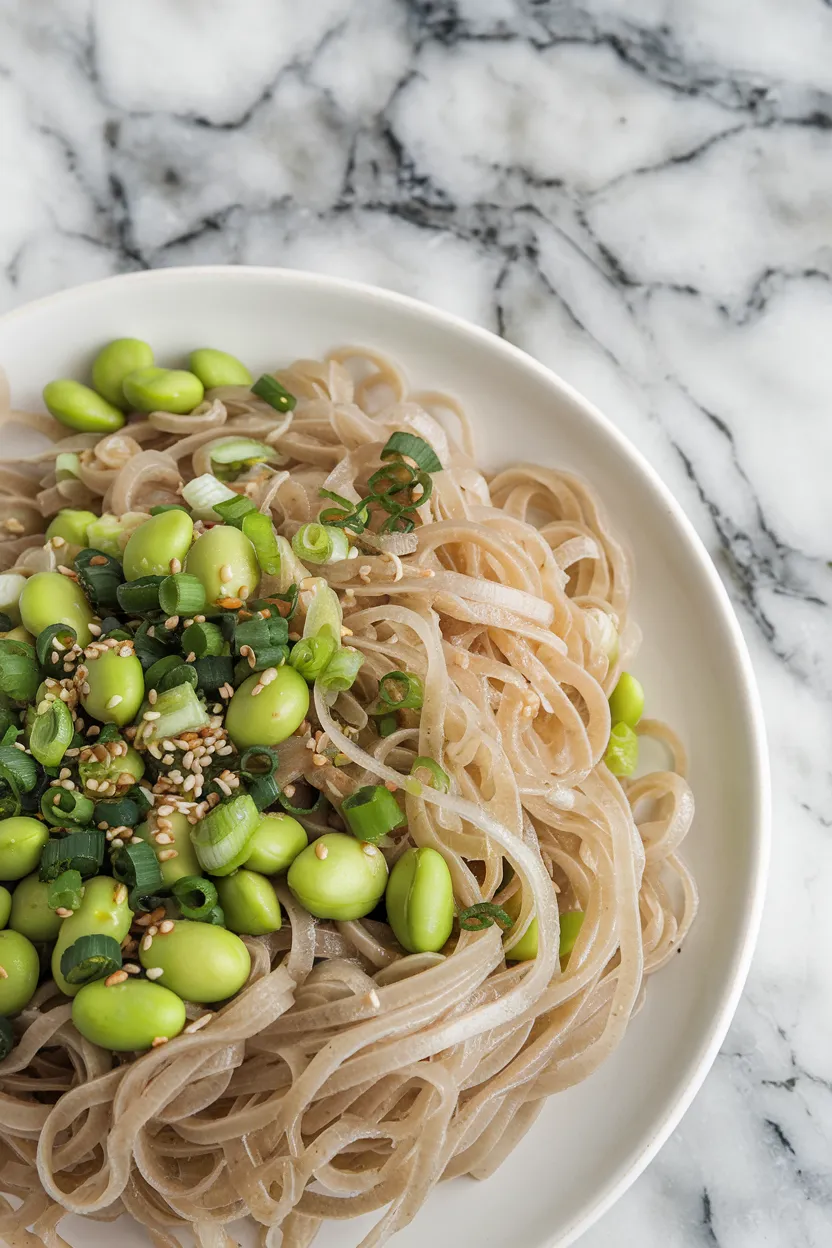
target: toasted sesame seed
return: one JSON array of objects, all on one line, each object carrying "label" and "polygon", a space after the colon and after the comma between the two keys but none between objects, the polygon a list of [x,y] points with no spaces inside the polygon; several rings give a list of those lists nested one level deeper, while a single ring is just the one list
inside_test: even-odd
[{"label": "toasted sesame seed", "polygon": [[164,817],[174,813],[175,809],[172,805],[162,805],[157,808],[157,815]]},{"label": "toasted sesame seed", "polygon": [[121,968],[107,977],[104,982],[106,987],[110,987],[125,982],[128,978],[127,972],[122,969]]},{"label": "toasted sesame seed", "polygon": [[146,711],[143,716],[143,720],[150,722],[154,721],[161,718],[161,713],[157,711]]},{"label": "toasted sesame seed", "polygon": [[247,599],[249,592],[249,587],[244,584],[238,587],[238,597],[241,599]]},{"label": "toasted sesame seed", "polygon": [[229,583],[233,575],[233,571],[230,565],[225,564],[220,569],[220,579],[222,583]]},{"label": "toasted sesame seed", "polygon": [[88,778],[85,783],[85,787],[95,792],[99,789],[99,782],[92,778]]},{"label": "toasted sesame seed", "polygon": [[125,963],[122,968],[127,975],[132,975],[139,974],[141,970],[140,966],[139,966],[134,963]]},{"label": "toasted sesame seed", "polygon": [[315,855],[320,860],[324,860],[328,855],[328,847],[319,841],[315,844]]},{"label": "toasted sesame seed", "polygon": [[174,839],[168,832],[159,832],[154,839],[157,845],[169,845],[174,843]]},{"label": "toasted sesame seed", "polygon": [[179,625],[179,617],[177,614],[166,619],[164,623],[165,630],[173,630]]},{"label": "toasted sesame seed", "polygon": [[165,862],[178,857],[178,850],[171,848],[164,850],[158,854],[158,860],[161,862]]},{"label": "toasted sesame seed", "polygon": [[156,689],[151,689],[148,694],[148,700],[151,706],[155,705],[158,698],[158,693]]},{"label": "toasted sesame seed", "polygon": [[375,854],[379,852],[375,846],[367,842],[365,842],[362,847],[365,854],[370,857],[374,856]]},{"label": "toasted sesame seed", "polygon": [[251,696],[254,697],[258,696],[259,694],[263,692],[264,686],[260,681],[252,688],[251,692]]},{"label": "toasted sesame seed", "polygon": [[[115,694],[106,702],[106,709],[113,709],[119,705],[120,705],[123,700],[123,696]],[[89,686],[87,686],[87,690],[89,690]]]},{"label": "toasted sesame seed", "polygon": [[147,969],[145,973],[148,979],[153,980],[160,978],[164,972],[162,967],[153,967]]},{"label": "toasted sesame seed", "polygon": [[353,631],[347,627],[342,625],[341,628],[341,637],[348,637],[354,635]]},{"label": "toasted sesame seed", "polygon": [[60,536],[56,536],[51,539],[51,543],[54,548],[59,549],[67,544],[65,539]]},{"label": "toasted sesame seed", "polygon": [[394,782],[390,781],[384,781],[384,787],[388,789],[392,793],[398,792],[398,786]]},{"label": "toasted sesame seed", "polygon": [[4,967],[0,965],[0,979],[9,979],[8,973]]},{"label": "toasted sesame seed", "polygon": [[151,1046],[153,1048],[158,1048],[163,1046],[169,1042],[169,1038],[164,1036],[158,1036],[153,1039]]},{"label": "toasted sesame seed", "polygon": [[315,754],[312,760],[314,766],[319,767],[326,766],[329,764],[329,760],[325,755]]},{"label": "toasted sesame seed", "polygon": [[169,563],[169,570],[172,575],[178,574],[181,570],[182,566],[180,559],[173,557]]},{"label": "toasted sesame seed", "polygon": [[122,904],[128,899],[128,891],[126,885],[120,882],[115,888],[113,898],[115,904]]},{"label": "toasted sesame seed", "polygon": [[164,920],[159,927],[160,934],[168,934],[174,930],[174,923],[170,920]]}]

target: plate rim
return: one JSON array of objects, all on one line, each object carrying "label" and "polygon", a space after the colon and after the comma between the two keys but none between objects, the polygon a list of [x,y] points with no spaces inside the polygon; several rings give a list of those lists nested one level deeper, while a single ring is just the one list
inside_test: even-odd
[{"label": "plate rim", "polygon": [[361,281],[306,270],[257,265],[193,265],[132,271],[78,284],[29,301],[0,314],[0,328],[54,304],[71,303],[82,292],[133,285],[212,281],[296,285],[323,291],[335,289],[373,303],[392,305],[472,340],[530,372],[561,397],[580,409],[585,418],[640,472],[675,521],[710,588],[730,644],[740,680],[752,771],[749,779],[752,798],[749,895],[744,926],[728,972],[725,988],[709,1023],[700,1050],[676,1094],[636,1146],[633,1156],[599,1185],[597,1195],[562,1229],[540,1243],[536,1248],[568,1248],[615,1204],[649,1165],[681,1121],[704,1082],[728,1032],[746,984],[761,925],[771,855],[772,821],[771,773],[762,703],[748,647],[728,592],[704,544],[685,511],[649,461],[606,414],[557,373],[518,346],[456,314],[409,295]]}]

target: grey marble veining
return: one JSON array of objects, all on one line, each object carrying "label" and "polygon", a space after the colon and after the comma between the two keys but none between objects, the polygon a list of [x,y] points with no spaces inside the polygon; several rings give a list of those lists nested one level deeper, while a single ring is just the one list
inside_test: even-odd
[{"label": "grey marble veining", "polygon": [[653,1166],[581,1243],[622,1248],[824,1248],[832,1242],[832,969],[832,657],[832,489],[832,4],[827,0],[474,0],[101,0],[0,0],[0,309],[80,281],[141,267],[208,262],[280,264],[360,278],[412,293],[495,329],[549,364],[601,406],[648,456],[687,509],[719,567],[740,614],[765,698],[775,777],[774,879],[753,974],[730,1036],[700,1096]]}]

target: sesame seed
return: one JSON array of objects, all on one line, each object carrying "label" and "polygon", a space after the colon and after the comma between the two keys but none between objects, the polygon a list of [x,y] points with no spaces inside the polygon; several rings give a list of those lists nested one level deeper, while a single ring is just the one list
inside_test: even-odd
[{"label": "sesame seed", "polygon": [[101,626],[93,623],[88,624],[88,629],[91,634],[96,637],[100,636],[102,630]]},{"label": "sesame seed", "polygon": [[179,617],[177,614],[166,619],[164,623],[165,630],[173,630],[179,625]]},{"label": "sesame seed", "polygon": [[63,907],[58,907],[55,911],[56,915],[61,918],[67,918],[72,916],[73,912],[71,909]]},{"label": "sesame seed", "polygon": [[146,711],[143,716],[143,720],[150,722],[154,721],[161,718],[161,713],[157,711]]},{"label": "sesame seed", "polygon": [[195,652],[190,651],[186,657],[186,662],[191,663],[195,662],[196,658]]},{"label": "sesame seed", "polygon": [[148,934],[143,937],[141,944],[141,948],[143,951],[147,951],[151,948],[152,944],[152,937]]},{"label": "sesame seed", "polygon": [[181,572],[182,565],[180,560],[174,557],[170,560],[169,565],[170,573],[174,575]]},{"label": "sesame seed", "polygon": [[158,807],[157,811],[158,815],[164,817],[173,814],[175,810],[174,806],[168,805],[163,805]]},{"label": "sesame seed", "polygon": [[168,1043],[169,1038],[164,1036],[158,1036],[153,1039],[151,1046],[153,1048],[158,1048],[163,1046]]},{"label": "sesame seed", "polygon": [[104,982],[106,987],[110,987],[124,982],[128,979],[128,975],[122,968],[107,977]]},{"label": "sesame seed", "polygon": [[254,697],[258,696],[259,694],[263,692],[264,687],[262,683],[258,682],[251,691],[251,696]]},{"label": "sesame seed", "polygon": [[319,767],[327,766],[329,763],[329,759],[325,756],[317,754],[313,756],[312,762],[314,766]]},{"label": "sesame seed", "polygon": [[291,799],[294,795],[296,791],[295,786],[291,784],[284,786],[284,792],[285,796]]},{"label": "sesame seed", "polygon": [[390,781],[384,781],[384,787],[388,789],[392,793],[398,792],[398,786],[394,782]]},{"label": "sesame seed", "polygon": [[99,787],[99,783],[94,779],[90,778],[86,780],[86,787],[92,791],[96,792]]},{"label": "sesame seed", "polygon": [[158,845],[169,845],[174,843],[174,839],[168,832],[160,832],[156,834],[155,840]]},{"label": "sesame seed", "polygon": [[89,737],[96,736],[100,733],[101,729],[100,725],[91,725],[87,730],[85,735]]},{"label": "sesame seed", "polygon": [[119,883],[116,887],[113,898],[115,904],[122,904],[127,900],[128,892],[126,885]]},{"label": "sesame seed", "polygon": [[139,974],[141,970],[140,966],[139,966],[134,963],[125,963],[122,968],[128,975],[132,975]]},{"label": "sesame seed", "polygon": [[233,571],[230,565],[225,564],[220,569],[220,580],[224,583],[230,582],[233,575]]},{"label": "sesame seed", "polygon": [[[113,709],[122,703],[123,699],[122,695],[115,694],[106,702],[106,709]],[[89,690],[89,686],[87,686],[87,690]]]},{"label": "sesame seed", "polygon": [[315,855],[320,860],[324,860],[328,855],[328,850],[327,846],[318,841],[315,846]]},{"label": "sesame seed", "polygon": [[9,979],[8,973],[4,967],[0,965],[0,979]]},{"label": "sesame seed", "polygon": [[60,536],[56,536],[51,539],[51,543],[54,548],[59,549],[65,545],[66,545],[66,540]]},{"label": "sesame seed", "polygon": [[186,1026],[184,1029],[184,1034],[194,1034],[208,1024],[214,1016],[212,1013],[206,1013]]},{"label": "sesame seed", "polygon": [[159,930],[161,934],[168,934],[174,930],[174,923],[170,920],[164,920],[160,925]]},{"label": "sesame seed", "polygon": [[158,860],[161,862],[165,862],[178,857],[178,850],[171,848],[164,850],[158,854]]},{"label": "sesame seed", "polygon": [[379,852],[375,846],[369,843],[364,843],[362,848],[364,853],[369,857],[373,857],[377,852]]},{"label": "sesame seed", "polygon": [[160,978],[164,972],[162,967],[153,967],[147,969],[145,973],[148,979],[153,980]]}]

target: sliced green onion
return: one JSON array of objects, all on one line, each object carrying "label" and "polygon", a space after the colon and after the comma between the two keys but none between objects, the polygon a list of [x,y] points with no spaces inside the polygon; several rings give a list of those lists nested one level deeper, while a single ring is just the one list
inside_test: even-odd
[{"label": "sliced green onion", "polygon": [[74,723],[72,715],[67,705],[63,700],[57,698],[49,703],[45,712],[37,714],[30,731],[29,746],[32,754],[38,762],[47,767],[55,767],[59,765],[74,736]]},{"label": "sliced green onion", "polygon": [[157,692],[162,693],[184,684],[190,684],[195,690],[198,683],[198,676],[193,666],[186,663],[181,662],[166,671],[157,682]]},{"label": "sliced green onion", "polygon": [[336,651],[336,644],[328,634],[324,633],[318,636],[307,638],[296,643],[291,650],[289,657],[289,664],[311,684],[322,674]]},{"label": "sliced green onion", "polygon": [[135,580],[119,585],[117,592],[118,604],[125,613],[131,616],[136,615],[146,615],[160,611],[160,591],[162,583],[168,578],[157,575],[140,577]]},{"label": "sliced green onion", "polygon": [[[264,606],[269,609],[277,609],[281,617],[287,620],[291,620],[297,609],[299,597],[299,586],[296,582],[288,586],[286,592],[280,593],[273,592],[268,599],[257,600],[256,609],[260,609]],[[289,554],[293,554],[290,544],[286,543],[286,548]],[[250,604],[251,609],[255,609],[255,604]]]},{"label": "sliced green onion", "polygon": [[178,654],[167,654],[152,664],[144,674],[146,690],[157,688],[160,681],[170,671],[182,666],[182,657]]},{"label": "sliced green onion", "polygon": [[215,807],[197,823],[190,834],[200,866],[211,875],[226,876],[243,863],[248,855],[250,842],[260,822],[259,812],[249,794],[242,794],[226,801]]},{"label": "sliced green onion", "polygon": [[260,776],[273,775],[278,768],[279,760],[276,749],[263,745],[255,745],[246,749],[239,759],[238,769],[241,775],[248,779],[255,779]]},{"label": "sliced green onion", "polygon": [[403,462],[396,461],[375,472],[369,479],[368,484],[371,491],[379,500],[388,500],[391,496],[402,492],[407,489],[415,482],[417,474],[415,469]]},{"label": "sliced green onion", "polygon": [[394,796],[383,784],[374,786],[363,786],[343,800],[341,810],[351,832],[358,840],[375,843],[392,830],[401,826],[406,822],[406,818]]},{"label": "sliced green onion", "polygon": [[93,822],[97,825],[103,822],[109,827],[135,827],[142,821],[144,812],[140,810],[138,803],[132,797],[121,797],[123,798],[102,801],[95,804],[93,818]]},{"label": "sliced green onion", "polygon": [[352,501],[330,490],[321,487],[319,490],[319,496],[335,502],[342,508],[351,511],[355,505]]},{"label": "sliced green onion", "polygon": [[148,796],[149,790],[140,785],[136,785],[128,791],[128,797],[136,806],[139,812],[139,821],[140,823],[153,807],[153,802],[152,795]]},{"label": "sliced green onion", "polygon": [[145,672],[161,659],[171,654],[175,639],[168,630],[164,629],[162,625],[145,620],[136,631],[134,639],[134,650]]},{"label": "sliced green onion", "polygon": [[115,850],[111,858],[113,876],[116,880],[127,885],[129,889],[137,889],[144,894],[158,889],[163,881],[160,866],[153,848],[147,841],[136,841]]},{"label": "sliced green onion", "polygon": [[322,792],[309,786],[310,790],[314,795],[314,799],[311,805],[305,806],[292,803],[281,790],[278,796],[278,801],[283,810],[296,817],[317,813],[324,808],[327,800]]},{"label": "sliced green onion", "polygon": [[[77,639],[77,632],[69,625],[59,623],[49,625],[40,632],[36,639],[35,648],[38,661],[43,667],[50,662],[50,657],[55,648],[53,643],[57,640],[60,646],[59,653],[70,649]],[[61,665],[64,659],[60,659]]]},{"label": "sliced green onion", "polygon": [[70,479],[76,479],[80,477],[80,457],[77,453],[71,452],[65,452],[57,454],[54,465],[57,484]]},{"label": "sliced green onion", "polygon": [[107,977],[122,967],[121,949],[118,941],[111,937],[97,934],[81,936],[63,952],[60,962],[60,973],[69,984],[82,985]]},{"label": "sliced green onion", "polygon": [[210,880],[196,876],[187,876],[176,881],[172,887],[172,893],[178,903],[183,918],[198,921],[207,919],[216,905],[218,896],[217,889]]},{"label": "sliced green onion", "polygon": [[272,446],[252,439],[240,437],[230,437],[215,442],[210,449],[211,462],[224,466],[238,464],[252,465],[266,461],[281,461],[284,457]]},{"label": "sliced green onion", "polygon": [[180,504],[167,504],[163,505],[157,505],[150,508],[149,513],[152,517],[161,514],[174,510],[178,510],[182,511],[186,514],[190,515],[188,508]]},{"label": "sliced green onion", "polygon": [[579,910],[573,910],[560,913],[560,930],[559,953],[560,958],[568,957],[573,950],[583,925],[585,914]]},{"label": "sliced green onion", "polygon": [[90,547],[79,552],[74,561],[74,565],[81,586],[94,607],[101,613],[117,609],[119,605],[117,590],[124,580],[122,564],[106,552]]},{"label": "sliced green onion", "polygon": [[217,903],[203,921],[210,924],[222,927],[226,926],[225,914],[221,906]]},{"label": "sliced green onion", "polygon": [[192,511],[195,519],[216,520],[217,514],[214,510],[215,504],[238,498],[237,494],[221,482],[210,472],[195,478],[182,487],[182,494]]},{"label": "sliced green onion", "polygon": [[12,1051],[14,1047],[14,1032],[9,1019],[4,1016],[0,1016],[0,1060],[4,1060]]},{"label": "sliced green onion", "polygon": [[260,377],[251,387],[251,392],[264,400],[277,411],[283,413],[293,410],[296,405],[296,398],[272,376],[267,374]]},{"label": "sliced green onion", "polygon": [[411,459],[425,472],[437,472],[442,470],[442,465],[432,448],[424,439],[408,432],[397,431],[391,435],[380,454],[381,460],[386,460],[400,456],[405,456]]},{"label": "sliced green onion", "polygon": [[398,730],[398,716],[394,713],[388,713],[377,718],[376,725],[376,729],[380,737],[385,738],[391,735]]},{"label": "sliced green onion", "polygon": [[22,731],[19,727],[19,712],[10,708],[0,705],[0,744],[7,745],[13,744]]},{"label": "sliced green onion", "polygon": [[197,674],[197,686],[199,690],[207,694],[215,695],[225,684],[233,684],[234,674],[234,662],[229,656],[212,656],[196,660],[192,666]]},{"label": "sliced green onion", "polygon": [[292,549],[296,556],[304,562],[323,565],[347,559],[349,551],[349,542],[343,529],[312,522],[301,526],[292,538]]},{"label": "sliced green onion", "polygon": [[13,701],[20,704],[29,704],[33,702],[40,682],[40,678],[34,648],[26,642],[3,638],[0,642],[0,692]]},{"label": "sliced green onion", "polygon": [[448,793],[450,789],[450,777],[431,757],[419,756],[412,763],[410,774],[422,782],[442,793]]},{"label": "sliced green onion", "polygon": [[257,511],[246,513],[242,522],[242,533],[252,542],[261,571],[270,576],[279,576],[281,567],[280,553],[273,524],[269,517]]},{"label": "sliced green onion", "polygon": [[493,903],[482,902],[463,910],[459,913],[459,926],[466,931],[480,931],[492,926],[496,921],[503,930],[509,930],[513,925],[513,921],[509,914],[499,906]]},{"label": "sliced green onion", "polygon": [[[96,742],[100,744],[119,742],[123,740],[121,730],[116,724],[106,724],[101,726],[100,731],[96,738]],[[78,765],[83,767],[83,764]]]},{"label": "sliced green onion", "polygon": [[47,903],[50,909],[55,910],[60,909],[76,911],[80,907],[83,895],[83,882],[80,872],[74,869],[70,869],[63,872],[54,880],[50,882],[47,894]]},{"label": "sliced green onion", "polygon": [[281,792],[273,774],[254,777],[255,778],[247,782],[248,792],[259,812],[265,810],[281,798]]},{"label": "sliced green onion", "polygon": [[183,683],[160,693],[150,713],[155,713],[158,717],[150,721],[142,720],[147,725],[142,731],[142,743],[149,744],[167,738],[176,738],[187,732],[207,726],[210,720],[191,683]]},{"label": "sliced green onion", "polygon": [[185,617],[192,616],[202,611],[206,601],[205,589],[200,579],[183,571],[164,578],[159,588],[159,604],[167,616],[178,615]]},{"label": "sliced green onion", "polygon": [[180,642],[184,654],[192,654],[199,658],[221,654],[225,643],[221,629],[215,624],[205,622],[191,624],[181,633]]},{"label": "sliced green onion", "polygon": [[221,518],[225,524],[242,529],[242,520],[248,513],[257,512],[257,507],[247,495],[236,495],[232,498],[214,505],[214,510]]},{"label": "sliced green onion", "polygon": [[65,827],[90,823],[94,808],[94,803],[79,791],[48,787],[41,796],[40,808],[45,821],[54,827]]},{"label": "sliced green onion", "polygon": [[41,857],[39,875],[42,881],[53,881],[66,870],[76,870],[86,879],[96,875],[103,864],[106,844],[104,832],[99,830],[74,832],[64,838],[51,838],[44,847]]},{"label": "sliced green onion", "polygon": [[270,644],[270,635],[267,621],[256,617],[238,624],[234,630],[233,645],[235,652],[238,656],[246,645],[255,651]]},{"label": "sliced green onion", "polygon": [[8,783],[14,783],[18,790],[28,793],[37,785],[38,772],[36,762],[30,755],[23,752],[11,745],[0,746],[0,777]]},{"label": "sliced green onion", "polygon": [[351,647],[343,647],[335,653],[317,682],[324,693],[338,693],[343,692],[351,688],[364,661],[363,655]]},{"label": "sliced green onion", "polygon": [[139,911],[150,912],[165,904],[166,896],[162,893],[149,892],[136,888],[129,893],[128,902],[129,908],[134,912]]},{"label": "sliced green onion", "polygon": [[393,671],[384,675],[379,682],[378,692],[380,700],[386,707],[397,710],[406,709],[420,709],[424,701],[424,686],[422,681],[419,677],[412,674],[399,671]]},{"label": "sliced green onion", "polygon": [[304,639],[324,635],[328,635],[340,647],[341,641],[342,612],[337,593],[331,588],[323,578],[314,578],[314,592],[307,611],[303,632]]}]

